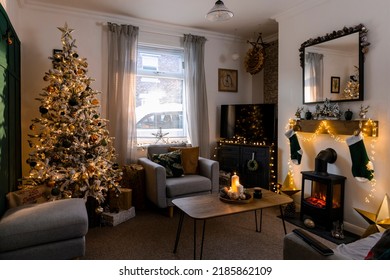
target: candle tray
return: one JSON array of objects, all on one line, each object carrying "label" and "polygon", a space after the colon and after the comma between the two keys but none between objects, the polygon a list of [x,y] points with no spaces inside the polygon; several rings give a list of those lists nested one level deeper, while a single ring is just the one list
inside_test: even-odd
[{"label": "candle tray", "polygon": [[254,200],[253,199],[252,195],[250,194],[245,193],[245,199],[231,199],[228,195],[224,194],[220,194],[220,197],[219,195],[220,200],[226,203],[237,204],[245,204],[249,203]]}]

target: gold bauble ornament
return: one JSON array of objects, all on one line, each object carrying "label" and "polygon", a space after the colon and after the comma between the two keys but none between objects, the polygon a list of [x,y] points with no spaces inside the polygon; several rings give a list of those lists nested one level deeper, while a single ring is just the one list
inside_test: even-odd
[{"label": "gold bauble ornament", "polygon": [[92,142],[96,142],[98,139],[98,135],[94,134],[90,136],[90,141]]},{"label": "gold bauble ornament", "polygon": [[56,183],[54,180],[50,180],[52,181],[47,182],[47,186],[51,188],[54,188]]},{"label": "gold bauble ornament", "polygon": [[305,219],[304,221],[304,225],[308,228],[312,228],[311,229],[315,228],[315,224],[313,220],[309,219]]},{"label": "gold bauble ornament", "polygon": [[67,199],[73,198],[72,197],[72,192],[68,190],[67,191],[63,191],[62,196],[62,198]]},{"label": "gold bauble ornament", "polygon": [[95,209],[96,214],[100,214],[103,213],[103,208],[100,206]]},{"label": "gold bauble ornament", "polygon": [[98,105],[99,104],[99,100],[97,99],[93,99],[91,102],[92,105]]},{"label": "gold bauble ornament", "polygon": [[47,88],[47,90],[50,94],[51,93],[55,92],[55,87],[51,85],[50,84]]}]

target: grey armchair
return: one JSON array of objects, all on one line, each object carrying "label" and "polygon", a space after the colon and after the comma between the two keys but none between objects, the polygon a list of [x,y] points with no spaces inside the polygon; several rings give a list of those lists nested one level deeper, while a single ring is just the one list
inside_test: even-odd
[{"label": "grey armchair", "polygon": [[[373,248],[375,246],[384,246],[381,248],[388,248],[385,244],[379,242],[386,242],[385,232],[380,232],[374,233],[366,237],[361,238],[351,243],[336,245],[328,241],[327,244],[333,244],[329,247],[333,252],[333,254],[327,255],[322,254],[317,250],[315,248],[312,243],[305,241],[295,233],[292,232],[285,235],[283,242],[283,259],[288,260],[363,260]],[[320,244],[322,242],[314,235],[309,232],[307,232],[313,241]],[[327,247],[329,245],[322,243]],[[387,234],[390,235],[389,229]],[[378,247],[378,251],[382,251]]]},{"label": "grey armchair", "polygon": [[173,215],[173,207],[172,200],[176,198],[211,193],[214,191],[219,191],[219,163],[213,160],[200,157],[198,157],[198,170],[197,174],[191,174],[178,177],[167,177],[165,168],[161,165],[151,160],[152,154],[161,154],[169,152],[169,148],[173,146],[179,147],[184,145],[150,145],[148,148],[147,157],[139,158],[138,163],[144,167],[145,171],[145,181],[146,195],[148,200],[160,208],[168,208],[168,213],[171,218]]}]

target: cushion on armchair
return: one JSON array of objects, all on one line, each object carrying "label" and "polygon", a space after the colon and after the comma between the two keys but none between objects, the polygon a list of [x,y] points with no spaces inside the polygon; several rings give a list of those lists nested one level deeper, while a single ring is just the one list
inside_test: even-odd
[{"label": "cushion on armchair", "polygon": [[7,193],[6,197],[7,199],[7,206],[8,208],[12,208],[26,204],[30,204],[47,202],[50,194],[51,189],[43,185],[39,185],[41,186],[25,186],[21,189],[17,191]]},{"label": "cushion on armchair", "polygon": [[185,176],[186,175],[195,174],[199,174],[198,162],[199,158],[199,147],[171,147],[170,146],[169,151],[181,150],[181,156],[182,164]]},{"label": "cushion on armchair", "polygon": [[367,260],[375,260],[373,259],[380,260],[389,260],[390,258],[390,229],[387,229],[382,235],[378,242],[373,246],[365,258]]},{"label": "cushion on armchair", "polygon": [[181,152],[180,150],[176,150],[171,152],[159,154],[153,154],[151,159],[154,162],[161,165],[165,168],[166,172],[166,176],[167,178],[174,177],[179,177],[183,175],[183,169],[181,156]]},{"label": "cushion on armchair", "polygon": [[169,152],[169,148],[172,147],[186,147],[186,143],[174,143],[170,144],[153,144],[148,146],[147,151],[147,157],[148,159],[152,159],[153,154],[160,154]]},{"label": "cushion on armchair", "polygon": [[180,177],[176,178],[172,178],[165,183],[167,183],[166,188],[166,194],[168,198],[173,198],[193,194],[205,192],[211,192],[211,180],[206,177],[198,175],[187,175]]}]

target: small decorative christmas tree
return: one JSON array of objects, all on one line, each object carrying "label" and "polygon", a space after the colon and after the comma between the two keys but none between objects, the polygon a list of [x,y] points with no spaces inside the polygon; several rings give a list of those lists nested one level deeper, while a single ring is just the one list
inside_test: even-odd
[{"label": "small decorative christmas tree", "polygon": [[238,113],[241,117],[237,119],[235,126],[236,131],[238,137],[242,137],[242,135],[249,135],[248,139],[244,139],[250,143],[260,141],[267,140],[269,139],[264,139],[264,130],[263,117],[263,113],[260,107],[256,106],[252,106],[248,107],[246,106],[241,109]]},{"label": "small decorative christmas tree", "polygon": [[67,198],[71,197],[96,198],[99,204],[103,202],[109,190],[113,189],[118,190],[122,174],[117,164],[113,163],[116,157],[109,133],[106,127],[107,120],[101,118],[99,113],[100,103],[97,95],[101,93],[92,89],[90,85],[93,80],[86,75],[88,64],[86,58],[80,58],[75,50],[76,46],[71,34],[74,29],[69,29],[66,23],[64,27],[58,28],[62,33],[62,50],[54,52],[51,58],[53,68],[46,72],[43,79],[49,83],[37,99],[41,103],[39,109],[41,116],[32,120],[29,137],[29,146],[33,149],[27,161],[31,168],[28,179],[38,186],[44,184],[51,188],[51,195],[58,197]]}]

